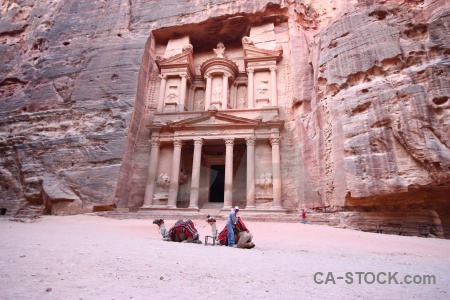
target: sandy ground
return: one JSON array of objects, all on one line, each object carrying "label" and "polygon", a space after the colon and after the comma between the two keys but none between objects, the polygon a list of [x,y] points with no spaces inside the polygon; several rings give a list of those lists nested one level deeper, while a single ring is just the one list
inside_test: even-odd
[{"label": "sandy ground", "polygon": [[[385,235],[297,223],[244,222],[253,234],[256,248],[249,250],[218,246],[163,242],[152,220],[132,219],[110,219],[94,215],[80,215],[63,217],[46,216],[33,223],[13,222],[0,217],[0,299],[301,299],[412,299],[450,299],[450,240]],[[212,231],[205,221],[195,221],[202,240]],[[429,284],[408,284],[404,282],[407,275],[406,281],[434,279],[422,275],[433,275],[436,281]],[[218,221],[218,228],[222,230],[225,221]],[[169,228],[175,221],[165,220]]]}]

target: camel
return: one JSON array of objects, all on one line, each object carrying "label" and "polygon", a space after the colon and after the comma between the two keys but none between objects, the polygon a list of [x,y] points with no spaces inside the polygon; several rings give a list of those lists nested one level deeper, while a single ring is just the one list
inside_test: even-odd
[{"label": "camel", "polygon": [[164,219],[156,219],[152,222],[159,227],[159,231],[162,236],[164,241],[170,241],[188,243],[195,243],[199,244],[203,243],[199,240],[199,234],[194,224],[191,220],[184,221],[180,219],[175,224],[170,230],[165,229]]},{"label": "camel", "polygon": [[[250,249],[255,247],[255,244],[252,242],[253,236],[247,228],[239,216],[238,218],[238,222],[235,227],[234,230],[236,246],[234,247],[239,248]],[[219,245],[228,245],[227,237],[228,235],[228,231],[226,227],[218,234],[216,226],[216,220],[208,215],[207,218],[207,223],[211,226],[212,232],[212,236],[216,238],[219,242]]]}]

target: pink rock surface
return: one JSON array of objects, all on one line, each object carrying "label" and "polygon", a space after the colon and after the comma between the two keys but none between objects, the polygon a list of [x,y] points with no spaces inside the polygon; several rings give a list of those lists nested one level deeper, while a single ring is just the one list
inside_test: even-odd
[{"label": "pink rock surface", "polygon": [[[95,210],[96,206],[114,205],[136,209],[142,205],[149,158],[148,125],[154,115],[158,90],[155,41],[166,41],[173,35],[191,34],[191,42],[199,48],[208,47],[212,39],[219,37],[235,42],[256,26],[271,22],[275,25],[263,44],[273,45],[273,34],[276,44],[283,47],[283,60],[280,65],[279,105],[282,109],[285,123],[282,139],[283,206],[290,210],[327,207],[335,210],[384,211],[434,210],[447,236],[449,231],[448,194],[450,190],[449,81],[449,0],[403,1],[317,1],[313,0],[267,1],[127,1],[7,1],[1,3],[0,39],[0,208],[7,208],[8,216],[24,210],[47,212],[57,214],[81,213]],[[49,195],[45,191],[47,178],[54,178]],[[61,204],[68,199],[78,202],[74,205]]]}]

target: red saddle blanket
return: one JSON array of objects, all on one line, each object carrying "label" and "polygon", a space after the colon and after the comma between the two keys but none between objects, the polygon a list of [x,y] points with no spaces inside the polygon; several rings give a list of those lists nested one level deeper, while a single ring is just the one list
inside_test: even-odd
[{"label": "red saddle blanket", "polygon": [[180,234],[184,234],[187,238],[192,238],[197,232],[197,231],[194,224],[191,220],[184,221],[182,220],[178,220],[174,226],[170,229],[168,235],[172,241],[176,240],[181,241]]},{"label": "red saddle blanket", "polygon": [[[238,221],[234,229],[235,239],[235,243],[237,243],[239,239],[239,232],[243,231],[250,232],[247,228],[242,220],[238,216]],[[223,230],[219,233],[218,238],[219,243],[222,245],[228,245],[228,230],[226,226],[225,226]]]}]

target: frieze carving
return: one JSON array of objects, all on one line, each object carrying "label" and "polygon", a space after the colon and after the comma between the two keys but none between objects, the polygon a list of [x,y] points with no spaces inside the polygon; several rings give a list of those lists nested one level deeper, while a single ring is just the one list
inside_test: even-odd
[{"label": "frieze carving", "polygon": [[186,72],[186,68],[173,68],[169,69],[166,69],[162,70],[165,74],[170,73],[174,73],[178,74],[184,72]]},{"label": "frieze carving", "polygon": [[160,136],[160,138],[170,138],[174,135],[171,133],[161,133]]},{"label": "frieze carving", "polygon": [[[234,135],[253,134],[253,129],[234,129],[230,130],[197,130],[193,131],[191,130],[187,130],[177,131],[177,136],[183,137],[190,136],[218,136],[226,134]],[[164,138],[167,137],[171,137],[169,136],[161,136],[160,137]]]},{"label": "frieze carving", "polygon": [[223,73],[223,76],[227,77],[231,77],[234,78],[233,74],[235,73],[228,67],[220,65],[213,65],[215,66],[210,66],[207,70],[206,75],[210,75],[212,73]]},{"label": "frieze carving", "polygon": [[249,67],[258,66],[276,66],[276,62],[272,61],[262,61],[258,62],[249,62],[248,65]]}]

